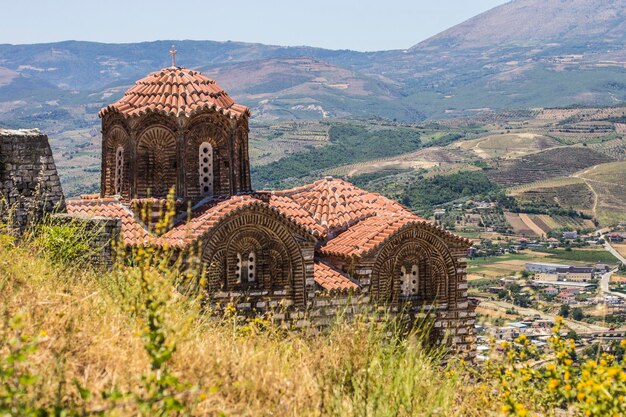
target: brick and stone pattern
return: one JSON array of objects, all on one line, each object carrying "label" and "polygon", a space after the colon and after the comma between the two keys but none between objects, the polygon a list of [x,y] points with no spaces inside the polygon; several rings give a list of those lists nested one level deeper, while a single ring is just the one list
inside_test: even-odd
[{"label": "brick and stone pattern", "polygon": [[62,210],[64,206],[64,197],[54,160],[47,136],[41,133],[36,129],[26,129],[14,130],[0,129],[0,221],[15,229],[18,233],[22,231],[29,225],[39,220],[43,214]]},{"label": "brick and stone pattern", "polygon": [[52,223],[58,225],[72,226],[77,228],[85,236],[86,242],[92,250],[92,254],[90,264],[94,266],[107,269],[111,268],[115,259],[116,250],[115,246],[119,241],[122,222],[119,218],[114,218],[98,216],[88,216],[72,215],[61,213],[52,216]]}]

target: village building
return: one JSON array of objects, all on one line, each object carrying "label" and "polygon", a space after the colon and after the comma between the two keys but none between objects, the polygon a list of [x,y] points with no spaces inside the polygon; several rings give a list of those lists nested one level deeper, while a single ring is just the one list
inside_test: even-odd
[{"label": "village building", "polygon": [[556,273],[557,269],[562,268],[568,268],[571,266],[569,265],[558,264],[552,263],[545,263],[531,262],[525,264],[525,270],[529,272],[542,273]]},{"label": "village building", "polygon": [[542,281],[558,281],[581,282],[588,282],[594,278],[595,268],[591,267],[576,267],[571,266],[567,267],[560,267],[551,272],[536,273],[535,279]]},{"label": "village building", "polygon": [[[242,313],[256,314],[280,307],[275,317],[291,321],[298,327],[322,327],[329,323],[341,308],[350,314],[384,305],[392,312],[404,311],[411,317],[422,315],[434,319],[433,337],[440,341],[447,340],[460,351],[472,352],[475,305],[467,298],[466,257],[471,241],[451,233],[416,215],[400,204],[377,194],[360,189],[345,181],[328,177],[304,186],[280,191],[256,191],[252,189],[248,144],[250,110],[234,101],[217,83],[196,71],[172,65],[141,78],[119,101],[102,109],[102,169],[100,194],[67,200],[67,213],[82,219],[92,217],[118,219],[120,241],[127,246],[164,246],[181,251],[191,247],[199,247],[207,278],[205,291],[208,302],[219,305],[233,302]],[[171,189],[174,193],[177,215],[173,226],[159,235],[151,226],[158,216]],[[147,211],[150,218],[141,217]]]}]

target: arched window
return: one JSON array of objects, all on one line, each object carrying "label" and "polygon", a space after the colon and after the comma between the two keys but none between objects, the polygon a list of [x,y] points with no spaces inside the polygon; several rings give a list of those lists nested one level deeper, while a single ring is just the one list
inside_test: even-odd
[{"label": "arched window", "polygon": [[122,195],[123,173],[124,161],[124,149],[122,146],[118,146],[116,150],[115,163],[115,172],[114,189],[116,195]]},{"label": "arched window", "polygon": [[208,142],[203,142],[199,148],[199,178],[200,194],[203,196],[208,196],[213,194],[213,146]]},{"label": "arched window", "polygon": [[254,283],[256,280],[256,255],[253,251],[246,254],[238,253],[237,256],[237,260],[236,277],[238,283]]},{"label": "arched window", "polygon": [[408,269],[406,265],[401,267],[401,278],[400,297],[408,297],[417,296],[419,291],[419,267],[416,263],[408,267]]}]

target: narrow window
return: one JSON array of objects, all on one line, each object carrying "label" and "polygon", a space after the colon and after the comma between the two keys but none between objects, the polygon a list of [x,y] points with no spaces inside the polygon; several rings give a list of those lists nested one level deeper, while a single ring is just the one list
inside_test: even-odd
[{"label": "narrow window", "polygon": [[209,196],[213,194],[213,149],[211,144],[207,142],[203,142],[199,148],[199,178],[200,194],[203,196]]},{"label": "narrow window", "polygon": [[248,271],[248,282],[255,282],[256,274],[256,259],[255,252],[250,252],[248,256],[248,263],[247,267]]},{"label": "narrow window", "polygon": [[241,254],[237,254],[237,259],[236,278],[238,283],[241,283],[242,281],[243,260]]},{"label": "narrow window", "polygon": [[115,166],[115,178],[114,187],[116,195],[121,195],[122,193],[123,176],[124,156],[124,148],[121,146],[119,146],[116,151]]},{"label": "narrow window", "polygon": [[418,265],[413,264],[415,265],[411,265],[410,270],[403,266],[401,268],[401,297],[407,297],[415,296],[418,294],[419,282],[419,270]]},{"label": "narrow window", "polygon": [[237,253],[236,278],[238,283],[252,283],[256,281],[256,256],[255,252],[251,252],[248,254]]}]

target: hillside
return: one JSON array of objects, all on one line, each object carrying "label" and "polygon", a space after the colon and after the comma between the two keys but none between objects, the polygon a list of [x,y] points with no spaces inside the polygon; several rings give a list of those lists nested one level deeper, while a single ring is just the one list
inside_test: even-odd
[{"label": "hillside", "polygon": [[579,43],[582,38],[589,41],[621,44],[624,40],[626,29],[626,0],[513,0],[468,20],[433,37],[415,46],[413,50],[445,46],[450,49],[478,48],[510,45],[523,46],[544,46],[548,43],[562,44],[571,42]]},{"label": "hillside", "polygon": [[72,113],[77,108],[93,110],[118,98],[127,86],[150,71],[169,65],[169,48],[174,42],[179,50],[179,64],[201,70],[214,77],[252,109],[257,118],[269,119],[382,116],[391,119],[414,121],[443,116],[475,115],[486,109],[549,107],[577,104],[614,104],[626,100],[626,29],[626,0],[516,0],[495,8],[420,43],[406,51],[396,50],[364,53],[346,50],[330,50],[308,47],[285,47],[252,43],[173,40],[127,44],[107,44],[75,41],[30,45],[0,45],[0,122],[11,126],[36,120],[42,114],[60,109]]}]

